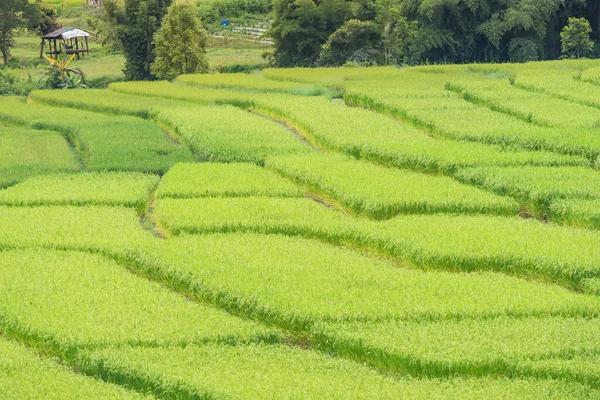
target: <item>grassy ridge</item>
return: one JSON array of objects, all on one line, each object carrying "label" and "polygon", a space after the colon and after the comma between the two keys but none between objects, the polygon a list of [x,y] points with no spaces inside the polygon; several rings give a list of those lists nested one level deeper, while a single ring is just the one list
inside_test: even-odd
[{"label": "grassy ridge", "polygon": [[[350,155],[373,160],[389,165],[401,167],[411,167],[425,170],[450,172],[460,167],[482,165],[569,165],[586,163],[585,160],[540,152],[530,152],[506,149],[482,144],[433,139],[421,130],[386,117],[365,110],[349,108],[332,102],[324,98],[310,98],[279,94],[263,95],[233,91],[190,88],[160,82],[149,84],[124,83],[111,85],[112,90],[128,94],[146,95],[204,103],[211,102],[234,104],[245,108],[249,107],[281,119],[298,129],[314,143],[322,147],[346,153]],[[329,118],[321,118],[325,114]]]},{"label": "grassy ridge", "polygon": [[0,291],[3,307],[1,314],[3,325],[12,324],[12,329],[29,334],[35,332],[63,348],[71,346],[108,345],[144,343],[168,344],[191,343],[222,337],[247,338],[269,334],[268,330],[251,323],[242,321],[213,308],[190,302],[155,283],[146,281],[131,274],[114,262],[97,255],[83,253],[33,249],[4,251],[0,255],[2,281],[4,285]]},{"label": "grassy ridge", "polygon": [[552,219],[558,221],[572,225],[593,229],[600,229],[600,200],[564,199],[566,200],[555,200],[550,206],[550,215]]},{"label": "grassy ridge", "polygon": [[151,192],[157,185],[159,180],[157,176],[138,173],[109,172],[105,173],[91,173],[64,175],[40,176],[29,179],[21,183],[4,190],[0,191],[0,204],[17,206],[30,205],[101,205],[135,207],[140,213],[144,209]]},{"label": "grassy ridge", "polygon": [[311,95],[316,96],[324,93],[326,89],[307,84],[300,84],[295,82],[267,80],[260,75],[254,74],[252,75],[239,73],[233,74],[196,74],[179,76],[175,81],[183,84],[205,88],[226,89],[238,89],[242,88],[243,90],[261,92],[280,92],[303,95]]},{"label": "grassy ridge", "polygon": [[192,107],[188,106],[179,108],[172,107],[158,108],[159,112],[158,119],[173,127],[180,134],[191,149],[197,161],[226,162],[250,162],[258,164],[263,164],[266,157],[271,155],[308,152],[312,150],[296,138],[292,134],[276,123],[231,106],[218,106]]},{"label": "grassy ridge", "polygon": [[164,175],[157,193],[157,197],[185,198],[204,197],[235,197],[258,196],[287,197],[302,197],[302,192],[296,185],[272,172],[252,164],[238,163],[225,164],[213,163],[194,164],[190,163],[182,163],[174,166]]},{"label": "grassy ridge", "polygon": [[358,213],[377,219],[388,219],[398,214],[419,213],[481,213],[515,215],[519,213],[519,206],[513,200],[492,195],[488,193],[459,183],[448,177],[428,175],[407,170],[392,169],[381,167],[365,161],[360,161],[346,157],[327,154],[274,157],[268,159],[266,166],[298,182],[338,200],[347,207]]},{"label": "grassy ridge", "polygon": [[511,274],[546,279],[572,288],[581,289],[582,279],[600,276],[600,266],[597,261],[600,238],[594,232],[577,230],[545,224],[537,221],[505,217],[432,215],[402,216],[383,222],[367,222],[338,213],[305,199],[238,198],[234,199],[190,199],[184,200],[162,199],[156,205],[156,214],[164,226],[176,233],[185,232],[197,233],[214,232],[248,231],[264,233],[279,233],[317,238],[334,244],[349,243],[376,250],[397,258],[406,259],[423,268],[435,268],[459,271],[496,270]]},{"label": "grassy ridge", "polygon": [[0,119],[4,118],[20,124],[36,128],[47,128],[59,131],[76,145],[87,169],[96,171],[113,170],[122,170],[160,173],[166,171],[170,166],[179,161],[191,161],[191,155],[188,149],[170,142],[166,133],[153,123],[137,118],[121,116],[110,117],[83,111],[26,103],[17,98],[6,97],[1,100]]},{"label": "grassy ridge", "polygon": [[210,345],[199,347],[190,346],[184,349],[148,348],[132,348],[108,349],[96,352],[90,356],[91,361],[101,362],[111,368],[121,368],[158,379],[165,386],[184,385],[195,393],[218,397],[228,397],[244,399],[263,398],[294,399],[300,398],[362,399],[366,398],[397,399],[399,393],[407,397],[417,399],[437,399],[458,397],[468,399],[492,397],[499,398],[592,398],[596,392],[579,384],[548,380],[518,379],[513,381],[486,378],[480,379],[459,378],[446,380],[428,379],[395,379],[380,375],[360,365],[295,348],[259,345],[247,346]]},{"label": "grassy ridge", "polygon": [[87,398],[102,399],[134,399],[153,398],[149,396],[143,396],[116,386],[99,382],[91,378],[79,376],[60,365],[47,359],[42,359],[33,352],[22,347],[13,342],[0,338],[0,399],[30,399],[34,398],[55,399],[83,399]]},{"label": "grassy ridge", "polygon": [[[65,106],[113,114],[127,114],[152,119],[172,129],[191,149],[197,161],[228,162],[252,162],[260,165],[268,155],[310,152],[310,148],[299,140],[290,132],[278,124],[247,112],[242,105],[249,102],[245,99],[249,94],[233,92],[228,98],[237,99],[231,103],[242,106],[242,110],[232,106],[226,105],[227,101],[217,101],[210,97],[202,98],[198,104],[154,97],[150,101],[144,97],[99,90],[95,92],[93,97],[89,97],[89,91],[74,90],[58,94],[47,91],[32,92],[31,97],[34,101],[59,106]],[[166,86],[177,90],[178,86],[163,82],[157,82],[157,87]],[[132,88],[143,87],[133,81]],[[216,92],[228,94],[225,89]]]},{"label": "grassy ridge", "polygon": [[[433,139],[420,129],[368,111],[341,106],[321,97],[310,98],[281,94],[265,94],[226,90],[204,89],[176,85],[165,82],[145,83],[128,82],[110,85],[112,90],[125,95],[121,98],[112,94],[96,96],[92,99],[87,97],[82,98],[78,91],[71,91],[51,96],[42,92],[34,92],[31,98],[48,102],[112,112],[116,104],[125,104],[119,109],[138,115],[150,115],[158,111],[146,97],[150,96],[165,108],[165,99],[186,101],[204,105],[213,103],[234,105],[246,109],[250,108],[282,120],[300,131],[315,145],[358,157],[375,160],[381,163],[402,168],[408,167],[431,171],[451,172],[462,167],[485,165],[580,165],[588,162],[584,159],[541,152],[531,152],[475,143]],[[195,113],[188,110],[179,112],[179,120],[184,121]],[[167,117],[163,121],[177,127],[177,119]],[[135,100],[130,94],[142,96]],[[171,110],[181,108],[172,104]],[[320,118],[325,113],[330,117]],[[363,135],[365,131],[370,132],[368,136]],[[194,123],[202,126],[202,121]],[[221,123],[228,124],[224,118]]]},{"label": "grassy ridge", "polygon": [[277,310],[289,321],[301,318],[335,320],[379,320],[386,319],[430,320],[449,318],[487,317],[499,315],[597,315],[600,310],[600,300],[592,296],[576,295],[563,288],[529,282],[516,278],[488,272],[470,274],[433,271],[426,272],[398,267],[390,262],[385,262],[307,239],[251,234],[222,234],[217,235],[184,236],[152,244],[152,248],[145,249],[140,257],[159,261],[170,271],[200,282],[213,290],[220,290],[250,303],[255,301],[267,310]]},{"label": "grassy ridge", "polygon": [[22,129],[14,127],[0,126],[0,187],[8,186],[28,177],[40,174],[68,172],[76,172],[80,167],[67,142],[57,132]]},{"label": "grassy ridge", "polygon": [[455,176],[461,181],[476,185],[502,195],[508,195],[516,198],[523,202],[533,202],[534,208],[545,214],[552,203],[555,199],[568,198],[595,199],[600,197],[600,173],[590,168],[578,167],[520,167],[518,168],[477,168],[458,171]]}]

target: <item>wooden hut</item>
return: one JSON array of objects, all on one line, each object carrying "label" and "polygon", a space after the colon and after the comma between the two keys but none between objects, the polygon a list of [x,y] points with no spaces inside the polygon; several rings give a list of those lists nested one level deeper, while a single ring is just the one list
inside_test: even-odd
[{"label": "wooden hut", "polygon": [[54,57],[63,52],[70,55],[75,54],[79,58],[87,53],[89,56],[89,47],[88,38],[91,36],[97,36],[85,31],[77,28],[67,27],[55,31],[42,36],[42,39],[40,53],[40,59],[44,56],[45,43],[48,42],[48,49],[45,54],[50,57]]}]

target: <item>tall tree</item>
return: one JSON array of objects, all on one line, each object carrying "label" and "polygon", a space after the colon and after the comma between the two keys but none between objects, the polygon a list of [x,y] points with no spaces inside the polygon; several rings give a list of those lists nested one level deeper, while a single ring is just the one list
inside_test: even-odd
[{"label": "tall tree", "polygon": [[151,71],[157,78],[171,80],[184,73],[205,72],[209,69],[205,51],[208,35],[197,16],[194,8],[190,4],[184,3],[182,4],[174,4],[170,6],[160,28],[154,36],[155,60],[151,66]]},{"label": "tall tree", "polygon": [[155,33],[160,27],[162,19],[166,12],[172,0],[125,0],[125,19],[124,24],[119,26],[118,32],[126,60],[125,69],[124,71],[126,80],[152,80],[154,77],[151,71],[151,65],[154,61],[154,49],[153,38]]},{"label": "tall tree", "polygon": [[564,54],[575,56],[577,59],[586,54],[585,53],[593,48],[594,44],[590,37],[592,30],[589,22],[584,18],[569,18],[568,25],[561,31],[562,49]]},{"label": "tall tree", "polygon": [[21,28],[29,27],[33,27],[39,24],[40,14],[39,6],[35,4],[31,4],[26,0],[0,0],[0,50],[5,65],[10,57],[10,50],[13,44],[14,36],[16,31]]}]

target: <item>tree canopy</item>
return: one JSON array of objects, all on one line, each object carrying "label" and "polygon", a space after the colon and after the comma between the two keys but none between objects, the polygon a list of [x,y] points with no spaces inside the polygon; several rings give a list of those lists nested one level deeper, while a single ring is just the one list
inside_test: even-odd
[{"label": "tree canopy", "polygon": [[204,72],[208,71],[208,63],[205,53],[205,49],[208,36],[199,19],[196,15],[192,6],[185,4],[174,4],[170,6],[161,26],[154,36],[155,60],[151,66],[152,73],[159,79],[171,80],[179,75],[187,73]]},{"label": "tree canopy", "polygon": [[10,55],[10,50],[13,45],[14,36],[17,29],[28,27],[34,27],[39,24],[40,16],[40,10],[38,5],[34,4],[29,4],[28,0],[0,0],[0,50],[5,65],[7,63]]},{"label": "tree canopy", "polygon": [[125,0],[124,20],[118,26],[118,33],[121,44],[126,60],[125,69],[124,71],[126,80],[149,80],[154,79],[151,69],[151,65],[154,61],[154,46],[153,42],[154,34],[160,27],[162,19],[171,3],[171,0]]},{"label": "tree canopy", "polygon": [[[275,41],[275,63],[280,66],[304,66],[315,65],[320,53],[326,55],[332,47],[330,40],[337,40],[348,35],[346,22],[352,19],[364,22],[369,21],[380,40],[376,43],[368,43],[369,47],[378,51],[384,63],[465,62],[483,62],[526,61],[560,56],[561,41],[560,32],[571,16],[584,17],[590,21],[593,31],[592,39],[598,39],[600,27],[600,1],[593,0],[274,0],[275,21],[269,34]],[[341,60],[337,59],[329,65],[339,64]],[[319,64],[325,65],[321,56]]]}]

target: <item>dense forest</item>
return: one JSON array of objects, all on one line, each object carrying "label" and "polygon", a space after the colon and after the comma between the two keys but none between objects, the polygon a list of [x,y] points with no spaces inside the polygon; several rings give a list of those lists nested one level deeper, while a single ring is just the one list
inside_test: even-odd
[{"label": "dense forest", "polygon": [[[591,39],[597,42],[600,38],[600,1],[596,0],[273,0],[274,21],[269,33],[276,43],[272,61],[279,66],[299,66],[340,65],[349,62],[377,64],[399,64],[527,61],[545,59],[555,59],[561,56],[561,31],[571,16],[588,19],[592,28]],[[592,57],[600,56],[600,47],[596,46],[586,55]]]}]

